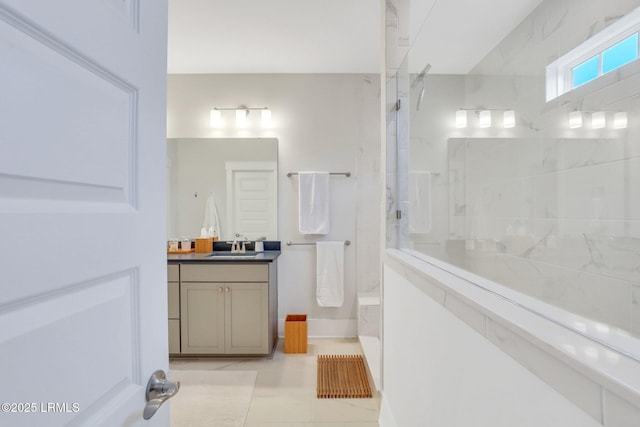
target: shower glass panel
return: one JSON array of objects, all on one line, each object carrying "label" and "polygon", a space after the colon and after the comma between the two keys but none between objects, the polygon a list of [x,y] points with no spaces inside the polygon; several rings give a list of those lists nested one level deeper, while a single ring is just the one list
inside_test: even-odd
[{"label": "shower glass panel", "polygon": [[[576,20],[563,20],[555,0],[545,0],[472,68],[462,74],[433,62],[423,84],[413,84],[431,58],[415,48],[429,44],[414,42],[396,76],[397,94],[401,107],[397,114],[397,137],[395,148],[397,173],[393,202],[402,213],[389,232],[388,240],[420,257],[442,261],[549,304],[633,336],[640,337],[640,128],[640,66],[635,62],[622,66],[618,78],[598,81],[568,93],[549,103],[545,102],[545,65],[582,42],[579,34],[588,34],[594,22],[604,22],[603,17],[621,15],[621,5],[598,3],[601,8],[586,8],[581,1],[569,1],[565,6]],[[570,129],[568,119],[571,111],[583,111],[584,127]],[[628,113],[628,126],[620,129],[613,127],[615,113]],[[503,111],[515,111],[515,128],[503,127]],[[467,127],[456,128],[455,115],[461,109],[467,111]],[[490,111],[492,127],[479,128],[480,111]],[[595,113],[604,112],[606,126],[598,128],[590,123]],[[549,31],[548,19],[555,19],[558,25]],[[552,31],[543,38],[530,36]]]}]

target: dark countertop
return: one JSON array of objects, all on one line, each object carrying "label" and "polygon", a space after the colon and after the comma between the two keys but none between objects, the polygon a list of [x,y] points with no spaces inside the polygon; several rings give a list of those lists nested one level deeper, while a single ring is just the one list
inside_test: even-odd
[{"label": "dark countertop", "polygon": [[[212,253],[200,253],[178,254],[168,254],[167,257],[168,263],[267,263],[272,262],[279,257],[281,251],[271,250],[259,253],[248,251],[244,254],[240,253],[234,254],[228,251],[216,251]],[[257,255],[253,258],[245,258],[242,256],[252,255]]]}]

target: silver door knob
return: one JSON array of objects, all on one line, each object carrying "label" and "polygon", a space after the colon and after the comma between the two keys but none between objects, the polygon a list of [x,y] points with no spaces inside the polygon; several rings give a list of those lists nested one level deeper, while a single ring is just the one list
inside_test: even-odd
[{"label": "silver door knob", "polygon": [[180,382],[171,382],[166,379],[165,371],[159,370],[153,373],[147,385],[146,395],[147,403],[145,406],[143,413],[143,418],[146,420],[150,419],[164,402],[178,393],[180,386]]}]

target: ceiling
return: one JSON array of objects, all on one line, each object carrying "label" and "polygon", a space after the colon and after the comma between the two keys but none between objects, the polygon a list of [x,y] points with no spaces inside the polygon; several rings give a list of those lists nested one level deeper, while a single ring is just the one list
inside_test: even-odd
[{"label": "ceiling", "polygon": [[[172,74],[181,73],[380,73],[381,42],[380,0],[169,0],[168,72]],[[410,71],[419,71],[429,62],[432,66],[431,72],[439,74],[465,74],[538,5],[542,0],[410,0],[412,12],[410,16]]]}]

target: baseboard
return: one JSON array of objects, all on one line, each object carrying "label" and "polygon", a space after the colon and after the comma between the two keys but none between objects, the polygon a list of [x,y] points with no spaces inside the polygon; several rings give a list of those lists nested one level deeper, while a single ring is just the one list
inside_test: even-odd
[{"label": "baseboard", "polygon": [[378,391],[382,391],[381,382],[381,354],[380,341],[378,337],[364,336],[359,336],[360,343],[362,347],[368,367],[370,373],[375,386]]},{"label": "baseboard", "polygon": [[396,427],[397,425],[394,418],[388,403],[385,397],[384,393],[382,393],[380,408],[380,413],[378,423],[379,427]]},{"label": "baseboard", "polygon": [[[307,333],[309,338],[357,338],[357,319],[307,319]],[[278,321],[278,334],[280,338],[284,338],[284,325],[285,319],[283,318]]]}]

